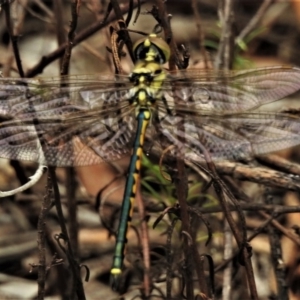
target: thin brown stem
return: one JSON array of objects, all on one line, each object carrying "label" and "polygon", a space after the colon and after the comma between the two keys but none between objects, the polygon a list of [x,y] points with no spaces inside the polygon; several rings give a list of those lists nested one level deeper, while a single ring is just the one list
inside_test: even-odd
[{"label": "thin brown stem", "polygon": [[37,295],[38,300],[43,300],[45,296],[45,288],[47,272],[46,259],[46,220],[49,209],[52,207],[52,187],[51,189],[52,184],[50,176],[47,176],[47,184],[46,193],[43,200],[38,220],[37,231],[38,229],[38,241],[37,239],[38,247],[38,254],[39,258],[38,271],[38,277],[37,281],[38,285],[38,297]]}]

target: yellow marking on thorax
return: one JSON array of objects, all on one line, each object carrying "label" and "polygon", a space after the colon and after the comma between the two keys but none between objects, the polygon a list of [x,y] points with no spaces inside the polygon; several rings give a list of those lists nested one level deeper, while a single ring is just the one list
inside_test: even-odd
[{"label": "yellow marking on thorax", "polygon": [[[135,106],[142,106],[147,107],[145,106],[151,105],[151,106],[155,104],[153,100],[152,103],[148,103],[147,100],[151,94],[151,99],[156,99],[159,100],[159,94],[164,81],[166,78],[166,74],[159,63],[152,61],[148,62],[144,60],[137,63],[132,73],[138,75],[138,80],[137,84],[134,88],[137,93],[137,101],[135,102]],[[145,74],[149,74],[152,79],[149,83],[144,75]],[[138,109],[135,114],[138,115]]]},{"label": "yellow marking on thorax", "polygon": [[139,104],[141,105],[146,104],[145,101],[147,99],[147,95],[145,91],[144,90],[140,90],[142,91],[139,91],[138,96]]}]

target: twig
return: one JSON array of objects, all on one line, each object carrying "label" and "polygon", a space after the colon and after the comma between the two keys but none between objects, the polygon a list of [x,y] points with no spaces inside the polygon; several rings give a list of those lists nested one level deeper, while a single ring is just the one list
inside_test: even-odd
[{"label": "twig", "polygon": [[[232,262],[228,263],[224,271],[223,277],[222,292],[222,300],[228,300],[232,299],[232,285],[231,287],[232,280]],[[229,226],[227,221],[225,219],[224,221],[225,224],[224,229],[224,253],[223,257],[225,260],[231,257],[232,256],[233,248],[232,237],[232,233]]]},{"label": "twig", "polygon": [[37,231],[38,229],[38,241],[37,239],[38,245],[39,256],[38,273],[38,280],[37,278],[38,286],[38,300],[43,300],[45,296],[45,286],[47,273],[46,260],[46,234],[45,225],[47,215],[49,210],[53,205],[51,200],[52,198],[52,187],[51,189],[52,184],[50,176],[48,174],[47,179],[47,189],[46,187],[47,192],[44,197],[43,200],[38,220]]},{"label": "twig", "polygon": [[[188,189],[187,178],[184,161],[179,158],[176,162],[177,171],[175,175],[174,182],[176,189],[176,193],[180,207],[181,212],[180,214],[182,225],[181,232],[187,232],[190,236],[190,228],[189,217],[186,200],[187,196]],[[192,243],[190,243],[188,237],[185,235],[183,235],[183,248],[185,260],[186,267],[184,276],[187,280],[186,285],[186,295],[187,299],[193,299],[194,297],[193,282],[187,279],[192,278],[193,270],[192,266],[194,265],[192,261],[193,257],[193,250]],[[183,123],[177,125],[180,129],[180,130],[184,131]]]},{"label": "twig", "polygon": [[[20,33],[20,29],[23,24],[24,18],[24,13],[23,13],[19,11],[18,13],[18,17],[15,19],[19,20],[14,29],[12,26],[10,12],[10,6],[9,2],[5,2],[3,5],[3,9],[5,13],[7,30],[8,30],[14,55],[17,66],[18,71],[21,78],[24,78],[24,72],[21,60],[18,44],[18,36]],[[15,6],[19,5],[18,3],[14,3]]]},{"label": "twig", "polygon": [[78,5],[79,7],[81,1],[79,0],[74,0],[74,1],[71,5],[71,15],[72,17],[70,25],[70,29],[68,33],[68,37],[67,46],[66,46],[62,62],[61,71],[61,75],[67,75],[68,73],[71,55],[72,50],[74,43],[75,33],[76,27],[77,29],[78,15],[79,11],[78,10]]},{"label": "twig", "polygon": [[39,165],[38,169],[36,170],[35,174],[29,177],[29,181],[23,185],[15,189],[8,191],[0,191],[0,198],[2,197],[6,197],[11,196],[24,191],[28,189],[37,183],[44,173],[46,169],[46,166],[42,165]]},{"label": "twig", "polygon": [[196,0],[192,0],[192,7],[195,18],[197,28],[199,39],[198,39],[199,41],[200,51],[202,55],[204,63],[204,68],[207,69],[208,69],[208,56],[204,46],[205,35],[203,29],[202,30],[201,19],[200,14],[199,14],[197,6],[197,2]]},{"label": "twig", "polygon": [[171,299],[172,297],[172,268],[173,252],[171,248],[171,244],[173,232],[176,224],[178,220],[178,218],[174,218],[168,228],[167,233],[167,239],[166,243],[167,247],[166,260],[167,260],[166,273],[166,293],[167,299]]},{"label": "twig", "polygon": [[274,0],[264,0],[260,7],[256,13],[249,22],[246,26],[235,39],[235,43],[236,45],[240,43],[239,42],[244,40],[247,35],[253,30],[255,29],[255,28],[263,18],[264,17],[266,12],[271,5],[272,4],[276,1]]},{"label": "twig", "polygon": [[[300,207],[298,206],[291,206],[275,205],[271,205],[255,203],[241,203],[240,206],[241,209],[246,211],[253,212],[261,211],[270,213],[274,212],[277,216],[278,215],[293,213],[299,213],[300,211]],[[222,212],[222,207],[220,206],[214,206],[212,207],[208,207],[204,208],[200,207],[196,210],[203,214],[212,214]],[[236,207],[232,205],[229,205],[228,208],[231,211],[237,211]],[[268,215],[264,215],[264,218],[267,218]]]},{"label": "twig", "polygon": [[[293,231],[289,230],[288,230],[276,220],[271,219],[273,220],[271,222],[274,227],[291,240],[299,247],[300,247],[300,240],[299,236],[295,235]],[[262,211],[260,211],[259,214],[265,218],[267,219],[270,218],[270,215]],[[272,212],[272,216],[278,216],[277,212],[276,210]]]},{"label": "twig", "polygon": [[216,163],[217,172],[221,175],[229,175],[236,179],[241,180],[245,180],[269,186],[277,187],[296,191],[300,191],[300,179],[296,176],[291,176],[281,172],[265,168],[259,167],[249,166],[238,163],[226,162],[220,162]]},{"label": "twig", "polygon": [[[136,197],[139,214],[141,221],[141,231],[140,229],[141,235],[141,242],[143,251],[144,273],[144,279],[143,277],[144,284],[143,289],[144,287],[143,293],[144,297],[148,298],[150,295],[151,282],[150,277],[150,256],[149,243],[149,239],[148,224],[146,219],[145,206],[141,196],[141,193],[137,193]],[[138,189],[140,192],[140,185],[139,183],[139,189]]]},{"label": "twig", "polygon": [[[206,283],[206,278],[204,268],[204,263],[203,256],[199,254],[196,236],[197,236],[197,226],[193,226],[194,222],[191,225],[192,237],[192,245],[193,257],[195,265],[195,269],[197,276],[199,289],[207,298],[211,298],[210,292]],[[201,216],[201,220],[206,226],[208,230],[208,238],[206,244],[206,246],[209,242],[212,236],[212,234],[209,222],[205,220],[204,216]],[[196,215],[197,216],[202,213],[197,212]],[[213,285],[213,282],[210,283]],[[213,279],[213,275],[212,273],[212,277]]]},{"label": "twig", "polygon": [[[60,234],[58,240],[62,237],[65,243],[66,243],[66,247],[65,252],[67,258],[73,275],[74,275],[74,285],[72,288],[76,289],[76,293],[79,300],[86,300],[85,296],[82,282],[80,272],[80,267],[77,262],[74,256],[68,233],[65,222],[62,210],[59,192],[56,180],[55,169],[49,166],[49,172],[53,184],[54,198],[56,208],[58,216],[58,220],[61,228],[62,233]],[[75,299],[72,296],[71,299]]]},{"label": "twig", "polygon": [[[67,46],[67,43],[62,44],[64,45],[59,46],[56,50],[49,54],[43,57],[42,58],[32,69],[28,70],[26,74],[25,73],[25,77],[33,77],[38,74],[42,72],[45,67],[63,55]],[[109,16],[105,22],[101,21],[97,21],[88,27],[89,28],[84,29],[78,33],[74,39],[73,43],[73,47],[74,47],[84,40],[86,39],[99,30],[106,27],[109,23],[117,19],[114,13],[113,15]],[[128,10],[128,5],[124,5],[121,10],[122,14],[126,13]],[[145,0],[141,0],[141,3],[145,2]],[[135,4],[135,8],[136,6],[138,4]]]},{"label": "twig", "polygon": [[75,177],[75,172],[73,168],[67,168],[66,171],[66,180],[67,194],[66,194],[68,210],[69,222],[68,221],[69,226],[70,238],[70,243],[72,247],[75,258],[79,258],[78,233],[77,209],[75,194],[77,186],[77,183]]},{"label": "twig", "polygon": [[[63,15],[63,9],[62,0],[54,0],[53,2],[53,6],[54,14],[51,14],[53,19],[55,19],[55,24],[56,34],[58,45],[60,46],[66,42],[66,37],[64,33],[64,30],[61,30],[64,28]],[[63,63],[63,59],[61,56],[59,66],[62,67]]]},{"label": "twig", "polygon": [[[10,39],[11,42],[9,46],[9,50],[14,50],[8,53],[12,52],[8,59],[3,71],[3,76],[9,76],[10,71],[12,62],[14,57],[15,59],[20,77],[24,77],[24,74],[18,46],[18,37],[20,34],[21,28],[23,24],[24,18],[24,8],[22,11],[18,11],[18,16],[13,19],[18,21],[13,25],[11,19],[11,14],[10,5],[11,5],[9,1],[5,1],[2,6],[4,10],[5,14],[6,24]],[[21,184],[21,185],[25,185],[27,181],[24,170],[23,169],[18,161],[11,161],[11,165],[15,170],[17,176]],[[20,4],[18,3],[13,3],[16,10]]]},{"label": "twig", "polygon": [[257,156],[256,159],[257,160],[262,164],[267,166],[273,169],[279,170],[288,174],[292,174],[299,175],[300,177],[300,165],[284,158],[274,154],[270,154],[262,156]]},{"label": "twig", "polygon": [[[78,259],[78,235],[77,212],[77,208],[75,198],[76,184],[74,171],[71,167],[66,170],[67,180],[66,184],[67,188],[67,198],[69,217],[69,226],[70,238],[68,238],[68,245],[69,255],[66,253],[71,266],[72,274],[72,288],[71,297],[74,298],[76,292],[78,299],[84,299],[84,293],[83,286],[80,274],[80,267],[75,259]],[[78,21],[79,9],[81,2],[80,0],[75,0],[71,5],[71,17],[70,28],[68,34],[67,46],[62,60],[61,70],[60,74],[64,76],[68,74],[69,70],[71,55]],[[62,231],[64,236],[65,236],[64,230]],[[63,26],[59,29],[62,30]],[[64,86],[66,84],[61,84]]]},{"label": "twig", "polygon": [[[133,45],[130,38],[128,31],[126,29],[127,24],[126,23],[124,20],[122,11],[117,0],[111,0],[110,2],[111,4],[117,20],[121,20],[121,22],[118,22],[119,25],[122,30],[122,34],[124,38],[124,41],[126,45],[128,51],[132,61],[136,60],[135,59],[133,52]],[[133,8],[131,1],[130,1],[127,12],[131,9]],[[132,13],[133,12],[128,13],[131,15]]]},{"label": "twig", "polygon": [[[282,254],[282,249],[278,230],[272,226],[270,225],[266,228],[268,228],[268,235],[270,243],[271,255],[271,259],[276,279],[277,285],[277,299],[288,300],[289,298],[288,293],[288,289],[286,281],[286,271],[282,264],[284,264]],[[266,195],[266,203],[268,204],[272,204],[273,200],[271,195]],[[268,187],[267,192],[269,189]]]},{"label": "twig", "polygon": [[[66,168],[66,181],[67,195],[68,212],[69,220],[70,244],[73,250],[74,257],[78,259],[78,234],[77,211],[77,207],[75,197],[76,186],[75,173],[73,168]],[[62,60],[61,69],[61,75],[64,76],[68,74],[74,38],[78,20],[79,12],[79,8],[82,1],[75,0],[71,5],[71,17],[70,28],[68,34],[67,46]],[[62,31],[63,26],[57,30],[57,32]],[[59,38],[60,42],[61,41],[60,45],[65,41]]]},{"label": "twig", "polygon": [[222,28],[220,41],[217,54],[215,61],[215,69],[223,69],[227,70],[231,68],[233,57],[233,51],[232,47],[233,45],[232,40],[233,42],[233,36],[232,29],[234,18],[234,0],[225,0],[221,2],[224,6],[224,8],[219,10],[219,16]]},{"label": "twig", "polygon": [[169,61],[169,69],[171,70],[175,70],[177,65],[181,70],[181,61],[179,57],[179,53],[176,44],[175,40],[173,39],[173,35],[172,30],[170,24],[170,20],[171,16],[167,14],[164,2],[161,0],[156,0],[154,1],[155,5],[150,12],[152,15],[157,21],[159,25],[163,28],[166,41],[170,44],[169,45],[171,51],[171,55]]}]

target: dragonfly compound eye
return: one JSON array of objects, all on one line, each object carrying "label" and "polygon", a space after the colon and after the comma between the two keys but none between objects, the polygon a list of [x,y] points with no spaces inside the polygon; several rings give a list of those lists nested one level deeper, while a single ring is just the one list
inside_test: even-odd
[{"label": "dragonfly compound eye", "polygon": [[130,82],[137,84],[139,81],[139,79],[140,75],[133,72],[133,73],[130,74],[129,77]]},{"label": "dragonfly compound eye", "polygon": [[137,41],[134,45],[133,49],[135,57],[138,60],[150,60],[162,64],[166,63],[169,60],[170,56],[170,49],[166,42],[162,39],[157,37],[155,34],[150,34],[146,39],[144,38]]}]

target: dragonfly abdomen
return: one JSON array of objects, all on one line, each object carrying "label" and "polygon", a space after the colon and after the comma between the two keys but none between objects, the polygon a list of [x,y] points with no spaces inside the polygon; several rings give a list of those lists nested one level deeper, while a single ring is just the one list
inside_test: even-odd
[{"label": "dragonfly abdomen", "polygon": [[140,109],[137,116],[137,129],[128,174],[123,200],[119,225],[112,268],[111,269],[111,285],[114,290],[118,290],[120,276],[122,272],[123,261],[125,254],[125,247],[127,242],[127,238],[128,228],[131,222],[133,212],[134,202],[140,179],[141,158],[143,151],[143,146],[145,138],[146,130],[150,120],[151,116],[150,110],[145,108],[146,109]]}]

